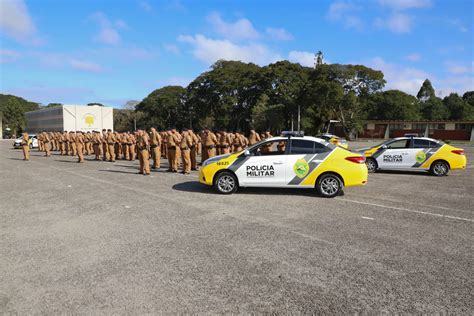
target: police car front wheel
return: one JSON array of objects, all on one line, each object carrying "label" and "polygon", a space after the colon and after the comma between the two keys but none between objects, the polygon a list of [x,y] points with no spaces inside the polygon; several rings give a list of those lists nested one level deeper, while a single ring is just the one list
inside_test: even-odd
[{"label": "police car front wheel", "polygon": [[316,185],[316,189],[319,194],[324,197],[331,198],[336,196],[340,194],[342,190],[343,184],[342,186],[342,182],[336,175],[332,174],[325,174],[319,178]]},{"label": "police car front wheel", "polygon": [[222,194],[229,194],[233,193],[237,190],[238,186],[238,182],[236,176],[233,174],[229,172],[223,172],[219,174],[218,175],[215,181],[214,186],[217,191]]}]

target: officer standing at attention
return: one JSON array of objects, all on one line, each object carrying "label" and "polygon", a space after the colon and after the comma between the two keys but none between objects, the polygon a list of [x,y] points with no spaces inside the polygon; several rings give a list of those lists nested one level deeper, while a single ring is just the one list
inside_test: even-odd
[{"label": "officer standing at attention", "polygon": [[137,134],[137,144],[138,152],[140,167],[139,174],[148,175],[150,175],[149,154],[149,141],[148,134],[144,131],[139,130]]},{"label": "officer standing at attention", "polygon": [[151,154],[153,161],[152,169],[159,169],[160,167],[161,153],[161,137],[154,127],[153,129],[153,126],[150,130],[150,144]]},{"label": "officer standing at attention", "polygon": [[70,132],[69,138],[70,142],[71,151],[70,155],[72,156],[76,156],[77,155],[77,151],[76,142],[75,143],[76,136],[75,132]]},{"label": "officer standing at attention", "polygon": [[43,143],[43,147],[45,152],[45,156],[48,157],[50,157],[51,153],[50,152],[50,142],[51,140],[47,132],[43,132],[42,135]]},{"label": "officer standing at attention", "polygon": [[204,144],[206,152],[207,159],[210,158],[214,157],[216,154],[216,152],[217,138],[213,132],[211,132],[207,127],[205,130],[205,135],[206,135]]},{"label": "officer standing at attention", "polygon": [[198,136],[194,133],[192,129],[191,129],[188,131],[192,139],[192,145],[190,149],[191,169],[192,170],[197,170],[197,155],[200,147],[200,140]]},{"label": "officer standing at attention", "polygon": [[39,134],[37,136],[38,150],[39,152],[43,152],[44,151],[43,144],[43,132],[39,132]]},{"label": "officer standing at attention", "polygon": [[101,142],[99,133],[97,131],[93,131],[92,138],[93,147],[93,151],[95,156],[95,160],[100,160],[100,150]]},{"label": "officer standing at attention", "polygon": [[177,172],[178,167],[177,160],[177,148],[180,143],[180,139],[177,135],[177,133],[175,129],[173,129],[168,132],[167,142],[168,148],[168,157],[169,167],[168,171],[171,172]]},{"label": "officer standing at attention", "polygon": [[109,161],[111,162],[115,162],[115,141],[116,143],[115,136],[110,128],[109,130],[108,128],[106,136],[106,140],[108,151]]},{"label": "officer standing at attention", "polygon": [[257,133],[256,133],[255,129],[252,128],[250,131],[249,138],[248,136],[249,144],[250,146],[256,144],[256,143],[261,141],[260,135]]},{"label": "officer standing at attention", "polygon": [[232,141],[229,134],[228,134],[224,128],[220,130],[219,138],[218,140],[219,154],[229,154],[230,152],[230,147],[232,143]]},{"label": "officer standing at attention", "polygon": [[84,137],[81,131],[77,131],[75,137],[75,145],[77,153],[78,159],[78,163],[83,163],[84,161],[84,146],[85,142]]},{"label": "officer standing at attention", "polygon": [[182,160],[183,169],[182,173],[185,174],[190,174],[191,168],[191,164],[190,149],[193,144],[193,140],[188,131],[188,129],[184,129],[182,133],[182,136],[180,145]]},{"label": "officer standing at attention", "polygon": [[23,160],[28,161],[29,161],[30,155],[29,150],[30,152],[29,145],[29,136],[27,132],[23,132],[22,134],[22,138],[21,142],[24,158]]}]

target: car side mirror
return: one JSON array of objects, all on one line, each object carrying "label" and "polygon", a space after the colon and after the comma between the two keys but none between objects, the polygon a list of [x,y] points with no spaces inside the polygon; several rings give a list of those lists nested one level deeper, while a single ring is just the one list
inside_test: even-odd
[{"label": "car side mirror", "polygon": [[387,149],[389,147],[386,145],[382,145],[382,149]]},{"label": "car side mirror", "polygon": [[244,156],[250,156],[250,154],[249,150],[245,150],[244,152]]}]

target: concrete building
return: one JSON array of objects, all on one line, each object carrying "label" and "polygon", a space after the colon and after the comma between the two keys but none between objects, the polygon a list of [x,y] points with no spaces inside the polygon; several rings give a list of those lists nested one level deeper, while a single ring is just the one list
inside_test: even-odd
[{"label": "concrete building", "polygon": [[26,126],[26,131],[29,133],[37,133],[41,131],[90,131],[106,129],[113,129],[113,108],[109,107],[95,106],[67,105],[60,106],[42,109],[25,113],[27,123]]},{"label": "concrete building", "polygon": [[359,138],[385,138],[385,139],[404,136],[406,134],[415,134],[436,139],[447,140],[466,140],[474,141],[474,121],[460,121],[448,120],[426,121],[380,120],[367,121],[367,122],[362,133],[359,133]]}]

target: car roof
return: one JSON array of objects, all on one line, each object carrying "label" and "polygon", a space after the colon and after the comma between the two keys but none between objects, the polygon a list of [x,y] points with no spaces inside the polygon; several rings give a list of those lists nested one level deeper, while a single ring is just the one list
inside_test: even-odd
[{"label": "car roof", "polygon": [[289,138],[293,140],[306,140],[318,142],[324,144],[324,145],[329,144],[325,139],[323,139],[311,136],[302,136],[289,137],[278,136],[270,138],[264,140],[264,141],[283,140],[288,140]]},{"label": "car roof", "polygon": [[431,141],[435,142],[439,142],[439,140],[434,139],[426,137],[419,137],[403,136],[405,137],[400,137],[394,138],[388,141],[398,140],[409,139],[419,139]]}]

